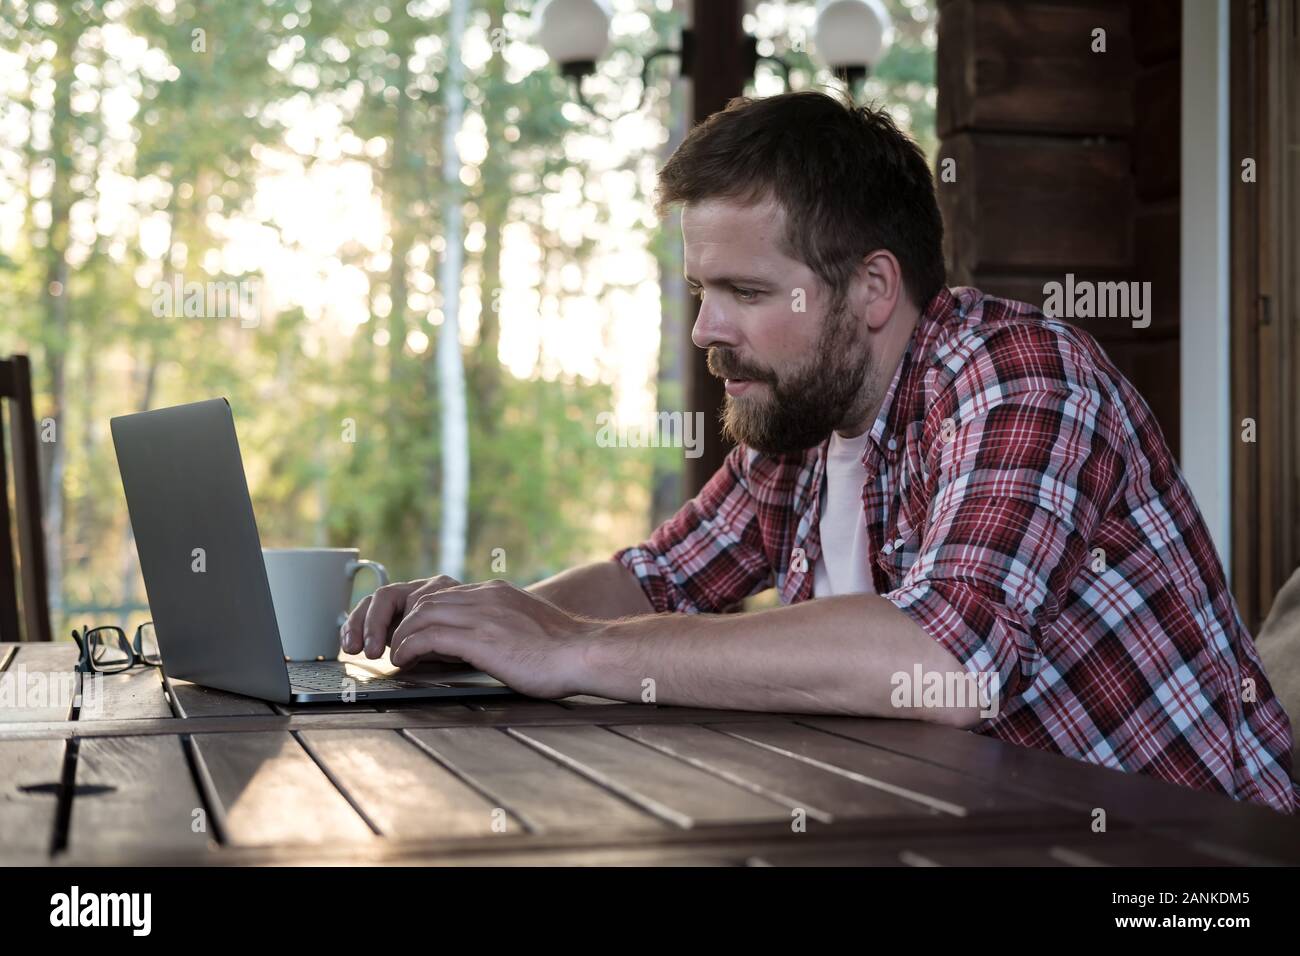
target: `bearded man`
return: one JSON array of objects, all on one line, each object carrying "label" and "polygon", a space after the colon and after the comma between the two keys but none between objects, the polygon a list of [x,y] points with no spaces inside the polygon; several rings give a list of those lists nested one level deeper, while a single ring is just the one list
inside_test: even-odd
[{"label": "bearded man", "polygon": [[[925,156],[883,111],[854,107],[818,92],[798,92],[764,99],[739,99],[692,130],[658,175],[660,212],[680,205],[686,280],[701,302],[692,337],[727,390],[724,426],[736,446],[700,493],[642,543],[521,590],[500,581],[466,585],[445,577],[389,585],[358,605],[342,632],[342,648],[406,666],[424,658],[464,660],[528,694],[551,698],[586,693],[637,702],[648,685],[661,705],[924,719],[1293,812],[1290,724],[1266,678],[1199,510],[1147,404],[1090,335],[1027,304],[945,286],[941,218]],[[739,614],[724,612],[772,586],[781,606]]]}]

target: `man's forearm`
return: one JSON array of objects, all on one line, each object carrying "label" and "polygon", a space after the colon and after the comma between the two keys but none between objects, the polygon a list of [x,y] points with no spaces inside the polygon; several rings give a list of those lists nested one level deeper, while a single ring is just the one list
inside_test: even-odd
[{"label": "man's forearm", "polygon": [[911,676],[918,664],[924,673],[966,674],[958,660],[888,601],[875,595],[848,595],[746,614],[730,615],[659,614],[608,622],[583,647],[581,684],[585,692],[628,701],[643,700],[646,687],[653,686],[653,701],[664,704],[748,710],[909,717],[967,727],[979,722],[979,707],[897,707],[891,698],[896,686],[893,675],[903,672]]},{"label": "man's forearm", "polygon": [[609,560],[572,568],[530,586],[526,589],[571,613],[598,620],[608,620],[650,613],[653,609],[633,574],[619,563]]}]

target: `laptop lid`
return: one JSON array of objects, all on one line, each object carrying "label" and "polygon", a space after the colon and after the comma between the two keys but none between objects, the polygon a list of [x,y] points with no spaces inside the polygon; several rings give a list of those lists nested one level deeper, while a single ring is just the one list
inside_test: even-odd
[{"label": "laptop lid", "polygon": [[112,418],[111,429],[147,594],[166,674],[208,686],[279,702],[290,701],[290,685],[230,404],[223,398]]}]

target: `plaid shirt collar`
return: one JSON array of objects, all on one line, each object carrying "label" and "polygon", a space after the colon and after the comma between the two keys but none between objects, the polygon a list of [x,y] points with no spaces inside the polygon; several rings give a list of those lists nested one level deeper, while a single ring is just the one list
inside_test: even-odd
[{"label": "plaid shirt collar", "polygon": [[[917,415],[916,400],[921,393],[921,380],[926,368],[920,358],[929,355],[947,320],[954,314],[964,315],[965,309],[958,297],[945,287],[934,295],[919,316],[902,357],[895,369],[870,432],[868,445],[864,450],[862,462],[869,473],[875,474],[872,458],[882,459],[891,467],[895,464],[902,450],[901,432],[906,423]],[[813,488],[819,489],[824,471],[829,435],[819,447],[816,458]]]}]

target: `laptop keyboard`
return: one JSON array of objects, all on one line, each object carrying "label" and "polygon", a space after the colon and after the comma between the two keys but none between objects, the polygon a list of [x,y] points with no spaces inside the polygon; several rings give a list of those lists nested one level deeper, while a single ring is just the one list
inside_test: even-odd
[{"label": "laptop keyboard", "polygon": [[313,662],[286,662],[290,682],[294,689],[340,693],[346,689],[345,680],[352,679],[358,689],[362,687],[368,690],[385,689],[407,689],[417,685],[410,682],[382,677],[342,661],[317,661]]}]

